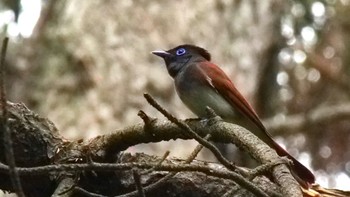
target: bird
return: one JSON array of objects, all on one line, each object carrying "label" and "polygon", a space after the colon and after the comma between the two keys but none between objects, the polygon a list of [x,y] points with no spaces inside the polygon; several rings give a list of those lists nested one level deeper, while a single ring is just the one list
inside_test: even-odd
[{"label": "bird", "polygon": [[211,55],[206,49],[190,44],[183,44],[169,50],[160,50],[152,51],[153,54],[162,58],[165,62],[168,73],[174,80],[175,88],[178,95],[184,104],[195,114],[200,118],[206,118],[207,115],[206,108],[209,107],[219,116],[225,121],[238,124],[246,128],[251,131],[269,146],[275,150],[279,156],[285,156],[294,162],[290,167],[293,176],[303,188],[309,188],[315,181],[315,177],[311,171],[292,156],[276,142],[273,140],[272,136],[267,130],[253,108],[237,89],[230,79],[220,67],[211,62]]}]

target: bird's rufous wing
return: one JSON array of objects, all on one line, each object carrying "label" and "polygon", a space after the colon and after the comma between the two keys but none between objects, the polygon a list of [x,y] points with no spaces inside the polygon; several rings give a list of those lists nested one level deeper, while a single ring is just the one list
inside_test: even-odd
[{"label": "bird's rufous wing", "polygon": [[[210,62],[202,62],[200,68],[203,72],[203,74],[207,76],[206,79],[209,84],[221,95],[222,95],[227,102],[228,102],[243,115],[245,115],[249,119],[259,128],[266,133],[266,130],[255,111],[247,101],[235,87],[231,81],[225,73],[216,65]],[[211,76],[217,76],[215,77],[209,77]]]}]

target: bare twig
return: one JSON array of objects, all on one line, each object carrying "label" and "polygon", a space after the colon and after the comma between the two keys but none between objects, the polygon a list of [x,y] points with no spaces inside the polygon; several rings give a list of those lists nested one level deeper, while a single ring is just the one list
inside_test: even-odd
[{"label": "bare twig", "polygon": [[132,171],[133,177],[136,187],[137,190],[140,197],[145,197],[145,192],[142,186],[142,184],[140,178],[140,174],[136,171],[138,170],[134,169]]},{"label": "bare twig", "polygon": [[152,129],[148,129],[152,127],[152,123],[157,119],[149,117],[144,111],[140,110],[138,113],[138,116],[143,120],[145,129],[146,132],[150,132],[151,130]]},{"label": "bare twig", "polygon": [[0,101],[2,112],[1,120],[1,124],[0,128],[3,133],[4,153],[5,151],[6,160],[9,166],[10,172],[10,178],[14,189],[19,197],[24,197],[25,195],[22,188],[18,172],[17,173],[14,155],[13,145],[11,132],[8,127],[7,121],[8,119],[7,102],[5,88],[4,86],[5,82],[5,73],[4,75],[5,69],[5,59],[8,42],[8,38],[7,37],[3,40],[1,52],[0,69],[0,88],[1,94]]},{"label": "bare twig", "polygon": [[[163,163],[169,155],[170,153],[170,151],[166,151],[162,157],[161,157],[159,162],[155,165],[155,168]],[[155,170],[154,168],[147,170],[141,173],[141,175],[147,174]]]},{"label": "bare twig", "polygon": [[[187,163],[191,163],[196,157],[203,148],[203,145],[202,144],[198,144],[195,148],[193,152],[190,155],[185,161],[184,163],[187,164]],[[208,134],[202,139],[209,140],[211,136],[212,135]]]},{"label": "bare twig", "polygon": [[85,195],[83,196],[92,197],[108,197],[106,196],[90,192],[80,187],[75,187],[74,189],[74,193],[75,192]]},{"label": "bare twig", "polygon": [[154,120],[148,116],[144,111],[140,110],[138,113],[138,116],[144,121],[145,125],[147,125],[152,124],[150,123]]},{"label": "bare twig", "polygon": [[274,167],[277,165],[283,164],[287,164],[291,162],[287,157],[282,157],[276,161],[264,164],[262,164],[252,170],[251,170],[249,178],[251,180],[255,178],[255,177],[263,174],[269,171]]}]

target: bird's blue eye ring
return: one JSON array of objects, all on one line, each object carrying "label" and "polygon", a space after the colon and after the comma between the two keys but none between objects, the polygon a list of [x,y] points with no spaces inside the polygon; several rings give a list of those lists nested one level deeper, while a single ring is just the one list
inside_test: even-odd
[{"label": "bird's blue eye ring", "polygon": [[179,48],[181,49],[177,49],[176,54],[178,56],[184,55],[186,52],[187,51],[183,48]]}]

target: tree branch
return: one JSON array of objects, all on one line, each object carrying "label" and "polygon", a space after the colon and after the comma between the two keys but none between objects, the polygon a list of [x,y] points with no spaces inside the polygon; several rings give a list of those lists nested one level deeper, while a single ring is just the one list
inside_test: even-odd
[{"label": "tree branch", "polygon": [[[81,140],[73,141],[64,140],[52,123],[48,120],[40,117],[28,109],[22,104],[16,104],[8,103],[9,121],[9,128],[13,131],[14,152],[17,159],[17,170],[24,184],[24,191],[29,196],[49,196],[56,190],[56,186],[66,175],[78,177],[76,181],[76,187],[97,194],[103,194],[109,196],[131,192],[135,189],[134,181],[130,179],[130,170],[135,168],[145,170],[149,173],[141,173],[142,177],[141,182],[143,189],[165,176],[164,171],[173,172],[185,172],[173,177],[150,192],[152,194],[161,192],[164,187],[174,192],[181,190],[184,186],[177,188],[184,177],[188,179],[195,178],[200,186],[191,192],[199,192],[206,188],[212,196],[223,195],[237,184],[237,174],[217,164],[209,164],[204,162],[196,161],[192,164],[185,164],[162,158],[149,157],[147,161],[139,153],[135,157],[127,156],[121,152],[131,146],[142,143],[156,142],[173,139],[189,139],[193,138],[176,125],[170,122],[147,118],[147,124],[137,124],[131,127],[119,130],[107,135],[99,136],[87,142]],[[289,188],[288,192],[282,189],[283,196],[293,196],[291,186],[299,190],[299,186],[294,184],[295,180],[291,176],[284,162],[280,161],[276,153],[257,139],[253,134],[241,127],[228,123],[217,121],[208,122],[195,120],[184,121],[196,134],[203,137],[210,134],[212,141],[237,144],[241,148],[249,153],[261,163],[271,165],[276,182],[284,188]],[[261,177],[254,177],[262,171],[259,167],[255,172],[248,169],[246,174],[254,175],[253,183],[261,186],[269,196],[276,196],[272,190],[279,191],[278,187],[270,182],[268,187],[260,185],[267,183],[265,178],[261,183]],[[0,189],[13,191],[12,185],[8,183],[9,167],[1,163],[0,164]],[[239,189],[230,192],[239,193],[244,190],[236,186]],[[0,162],[6,158],[0,153]],[[35,183],[30,182],[33,178],[37,179]],[[210,185],[213,181],[220,185]],[[252,180],[249,175],[246,180]],[[0,144],[1,151],[4,145]],[[202,173],[207,175],[203,177]],[[244,193],[249,196],[249,193]]]}]

